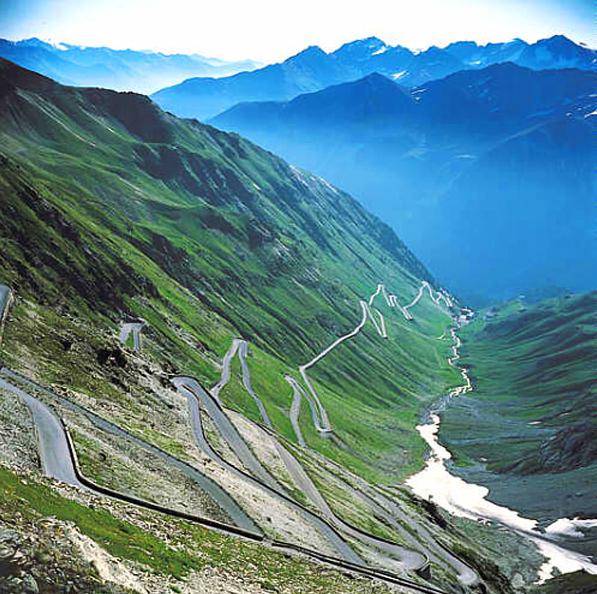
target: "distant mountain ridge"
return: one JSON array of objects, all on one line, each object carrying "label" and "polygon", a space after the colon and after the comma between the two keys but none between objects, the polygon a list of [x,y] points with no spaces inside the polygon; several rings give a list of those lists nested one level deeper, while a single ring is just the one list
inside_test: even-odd
[{"label": "distant mountain ridge", "polygon": [[79,86],[92,86],[149,93],[166,85],[178,82],[190,76],[226,76],[242,70],[252,70],[258,64],[250,60],[230,62],[198,55],[168,54],[147,51],[117,50],[105,47],[85,47],[63,43],[51,44],[35,38],[18,41],[0,39],[0,57],[11,60],[21,66],[51,77],[64,84]]},{"label": "distant mountain ridge", "polygon": [[[597,276],[597,210],[593,199],[595,180],[591,165],[595,159],[594,128],[596,72],[570,69],[534,71],[508,62],[476,70],[464,70],[408,91],[378,73],[285,102],[241,103],[210,121],[219,128],[239,132],[299,165],[313,170],[359,197],[366,206],[392,225],[438,277],[469,299],[505,298],[550,284],[573,290],[594,289]],[[459,222],[467,220],[465,231]]]},{"label": "distant mountain ridge", "polygon": [[215,80],[211,78],[191,78],[181,83],[154,93],[152,97],[161,107],[181,116],[203,119],[213,117],[238,103],[250,101],[287,101],[301,94],[312,92],[334,85],[359,79],[373,73],[379,73],[408,87],[415,87],[432,80],[440,79],[461,70],[483,68],[493,64],[510,61],[532,69],[571,68],[593,71],[596,67],[595,51],[576,44],[562,35],[529,44],[519,39],[504,43],[493,43],[481,46],[473,42],[457,42],[442,48],[433,46],[424,51],[416,53],[400,45],[390,46],[374,36],[345,44],[333,52],[327,53],[317,46],[310,47],[280,63],[272,64],[249,73],[245,72]]}]

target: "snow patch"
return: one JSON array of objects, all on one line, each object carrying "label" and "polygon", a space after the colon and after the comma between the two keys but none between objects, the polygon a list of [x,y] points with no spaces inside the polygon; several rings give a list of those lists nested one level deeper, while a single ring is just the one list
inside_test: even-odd
[{"label": "snow patch", "polygon": [[404,77],[408,72],[407,70],[403,70],[392,74],[391,77],[393,80],[397,80]]},{"label": "snow patch", "polygon": [[584,538],[585,535],[581,529],[588,529],[597,528],[597,519],[583,519],[575,518],[571,519],[567,518],[560,518],[551,524],[545,529],[546,533],[561,536],[577,538]]},{"label": "snow patch", "polygon": [[[450,452],[440,444],[437,438],[441,418],[436,414],[431,414],[431,423],[417,426],[419,433],[431,449],[431,454],[423,470],[409,478],[406,482],[416,495],[433,502],[454,515],[476,520],[493,520],[511,528],[529,538],[537,547],[546,560],[539,570],[537,583],[542,583],[553,576],[555,568],[561,573],[570,573],[576,571],[585,571],[590,574],[597,575],[597,565],[593,564],[589,557],[564,548],[552,542],[547,541],[542,533],[536,530],[537,524],[536,520],[523,517],[517,512],[506,507],[497,505],[486,499],[489,491],[486,487],[468,483],[459,477],[451,475],[444,463],[452,457]],[[554,534],[554,530],[570,529],[568,522],[590,522],[590,527],[597,525],[597,520],[568,520],[564,522],[558,520],[550,533],[548,528],[546,534]]]}]

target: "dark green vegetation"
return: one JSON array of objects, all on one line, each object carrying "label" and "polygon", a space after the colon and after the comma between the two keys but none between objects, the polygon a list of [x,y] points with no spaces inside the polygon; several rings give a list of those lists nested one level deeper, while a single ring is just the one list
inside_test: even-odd
[{"label": "dark green vegetation", "polygon": [[[143,96],[95,89],[69,89],[5,61],[0,63],[1,210],[0,276],[20,297],[4,350],[12,365],[32,367],[41,378],[109,402],[128,427],[145,434],[153,432],[143,424],[142,406],[150,405],[131,397],[123,370],[131,364],[109,335],[125,317],[141,317],[148,322],[143,352],[166,371],[194,374],[209,387],[217,380],[217,364],[235,334],[251,341],[254,383],[279,431],[293,439],[287,417],[292,391],[282,378],[358,323],[358,299],[371,293],[381,280],[406,303],[429,274],[388,227],[366,212],[352,198],[236,136],[166,114]],[[407,323],[397,311],[387,312],[391,339],[383,341],[370,330],[311,370],[344,448],[316,436],[305,413],[301,417],[310,445],[370,477],[403,475],[420,465],[423,446],[413,427],[425,403],[459,381],[445,362],[449,344],[438,340],[450,319],[424,299],[417,307],[416,322]],[[244,412],[255,419],[254,408]]]},{"label": "dark green vegetation", "polygon": [[[468,367],[475,386],[474,392],[453,400],[443,416],[440,437],[454,455],[459,472],[472,481],[489,486],[492,500],[521,511],[525,515],[549,523],[560,517],[594,517],[597,513],[597,420],[592,412],[597,395],[595,364],[597,357],[597,329],[595,325],[597,292],[580,296],[567,296],[530,305],[517,301],[484,312],[460,333],[463,339],[462,362]],[[595,551],[595,542],[586,538],[579,547]]]}]

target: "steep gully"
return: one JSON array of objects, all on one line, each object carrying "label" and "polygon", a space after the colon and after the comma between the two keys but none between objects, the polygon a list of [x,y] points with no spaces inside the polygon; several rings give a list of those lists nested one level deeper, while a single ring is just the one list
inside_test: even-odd
[{"label": "steep gully", "polygon": [[[440,589],[413,581],[392,572],[363,565],[360,559],[352,552],[346,554],[347,558],[354,555],[356,561],[322,554],[316,551],[290,543],[278,541],[267,541],[260,532],[252,530],[257,528],[250,520],[235,503],[226,502],[227,492],[215,493],[207,487],[210,481],[194,468],[94,413],[64,397],[59,395],[18,373],[2,367],[0,371],[0,387],[14,392],[31,411],[37,433],[43,470],[51,477],[74,486],[158,512],[178,517],[245,538],[262,542],[276,548],[298,552],[325,563],[349,570],[368,577],[373,577],[405,587],[409,590],[431,594],[444,594]],[[64,406],[84,415],[101,429],[133,442],[137,445],[163,458],[175,467],[189,475],[225,509],[238,524],[249,526],[248,530],[175,510],[100,486],[85,477],[79,469],[73,444],[64,423],[52,409],[42,401],[18,386],[23,386],[31,391],[40,392]],[[196,432],[203,450],[210,451],[215,460],[217,456],[210,447],[200,426],[200,416],[195,415],[194,428],[201,430]],[[240,469],[236,470],[247,478],[252,478]],[[348,544],[339,545],[341,552],[344,546],[349,550]],[[7,312],[6,306],[1,313],[4,318]]]},{"label": "steep gully", "polygon": [[[453,340],[452,352],[453,356],[447,362],[459,370],[465,383],[451,391],[447,397],[439,402],[429,414],[429,422],[417,427],[421,436],[430,447],[431,453],[423,470],[408,479],[407,483],[418,496],[432,501],[454,515],[471,519],[496,521],[531,540],[546,559],[538,573],[538,582],[541,583],[553,576],[553,570],[557,569],[561,573],[568,573],[583,570],[590,574],[597,575],[597,565],[593,564],[589,557],[567,549],[557,544],[557,531],[549,528],[544,532],[537,530],[537,520],[522,517],[519,513],[506,507],[495,504],[487,499],[489,492],[487,488],[467,482],[457,476],[450,473],[446,463],[452,458],[451,453],[439,443],[440,415],[452,398],[471,392],[474,388],[466,368],[456,364],[460,357],[461,340],[456,333],[459,328],[468,323],[473,314],[470,310],[463,310],[463,314],[457,319],[456,326],[449,330]],[[594,525],[595,520],[589,520],[587,525]]]}]

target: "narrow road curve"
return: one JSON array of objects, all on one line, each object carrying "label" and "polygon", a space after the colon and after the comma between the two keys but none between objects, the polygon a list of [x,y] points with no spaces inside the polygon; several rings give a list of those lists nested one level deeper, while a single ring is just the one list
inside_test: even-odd
[{"label": "narrow road curve", "polygon": [[299,420],[301,401],[303,397],[307,400],[310,405],[313,423],[316,429],[319,421],[315,405],[295,379],[288,375],[285,375],[284,378],[290,385],[293,391],[292,403],[290,409],[289,416],[293,430],[301,447],[307,447],[301,430]]},{"label": "narrow road curve", "polygon": [[[215,462],[240,478],[249,482],[290,506],[296,511],[309,523],[314,526],[341,556],[348,561],[358,564],[363,564],[361,559],[335,530],[318,516],[298,503],[284,492],[275,479],[268,473],[248,447],[226,414],[213,397],[194,378],[186,377],[177,377],[172,380],[179,391],[186,396],[189,405],[194,433],[198,447]],[[221,435],[243,464],[253,475],[243,471],[225,460],[212,448],[204,434],[201,418],[202,408],[214,422]]]},{"label": "narrow road curve", "polygon": [[225,354],[222,363],[222,370],[221,377],[217,384],[210,390],[210,393],[219,404],[221,403],[219,396],[220,391],[228,384],[231,374],[231,362],[239,347],[239,339],[234,338],[229,349]]},{"label": "narrow road curve", "polygon": [[442,300],[449,309],[453,306],[453,302],[449,295],[441,290],[434,293],[434,291],[428,281],[423,281],[416,296],[415,297],[412,302],[403,307],[407,311],[416,305],[422,297],[425,289],[427,289],[429,296],[434,304],[439,306],[440,302]]},{"label": "narrow road curve", "polygon": [[[150,453],[159,457],[193,481],[203,491],[228,515],[234,524],[241,528],[252,531],[260,531],[253,521],[227,492],[215,482],[190,465],[184,462],[161,449],[137,437],[126,430],[66,398],[57,394],[6,368],[1,368],[0,373],[4,376],[20,384],[28,385],[32,388],[41,392],[55,401],[76,413],[82,414],[98,428],[109,433],[132,443]],[[38,403],[33,406],[49,409],[45,404],[28,394],[11,383],[0,378],[0,387],[5,387],[24,399],[25,404]],[[40,416],[42,423],[38,427],[39,434],[51,436],[46,428],[51,426]],[[64,459],[65,449],[56,449],[58,458]]]},{"label": "narrow road curve", "polygon": [[391,565],[398,563],[397,567],[409,570],[420,570],[428,564],[427,557],[418,552],[403,547],[395,543],[374,536],[354,527],[336,515],[300,463],[289,451],[276,441],[276,446],[280,456],[294,482],[319,510],[325,518],[351,537],[367,546],[388,555],[387,562]]},{"label": "narrow road curve", "polygon": [[[419,570],[428,565],[428,558],[420,552],[411,550],[386,540],[374,536],[354,527],[335,514],[310,477],[298,460],[281,444],[276,435],[270,432],[278,452],[292,479],[302,492],[306,495],[325,518],[339,528],[345,533],[364,544],[390,556],[389,562],[398,559],[403,568]],[[242,368],[244,385],[250,385],[250,370],[246,361]],[[392,520],[394,524],[398,524],[393,517]],[[387,516],[390,514],[384,514],[380,508],[381,514]],[[243,356],[241,351],[241,361]]]},{"label": "narrow road curve", "polygon": [[127,322],[122,324],[120,333],[119,338],[120,342],[124,345],[132,332],[133,340],[133,349],[135,352],[139,352],[141,348],[141,332],[146,323],[145,321],[141,320],[137,322]]},{"label": "narrow road curve", "polygon": [[238,351],[241,364],[243,385],[245,389],[251,396],[255,402],[259,410],[261,418],[267,427],[273,428],[273,426],[262,401],[257,395],[254,390],[251,383],[250,375],[246,358],[248,353],[248,342],[241,339]]},{"label": "narrow road curve", "polygon": [[234,356],[238,354],[241,365],[243,367],[242,380],[245,389],[253,399],[255,401],[261,417],[269,428],[273,427],[263,403],[256,394],[251,384],[249,375],[243,372],[247,365],[246,360],[248,353],[248,344],[246,340],[238,338],[234,338],[229,349],[224,356],[222,364],[222,371],[220,379],[214,387],[209,392],[221,406],[221,401],[219,397],[220,391],[227,385],[230,380],[231,374],[231,363]]},{"label": "narrow road curve", "polygon": [[29,410],[32,416],[37,436],[40,460],[43,472],[50,477],[79,488],[86,490],[86,488],[78,479],[70,456],[68,443],[62,423],[56,415],[46,404],[0,377],[0,387],[15,394],[19,399]]},{"label": "narrow road curve", "polygon": [[396,295],[388,293],[384,284],[378,284],[375,292],[370,296],[369,301],[369,305],[372,305],[376,297],[380,294],[384,297],[386,303],[389,308],[396,308],[402,313],[406,320],[412,320],[413,316],[399,303]]}]

